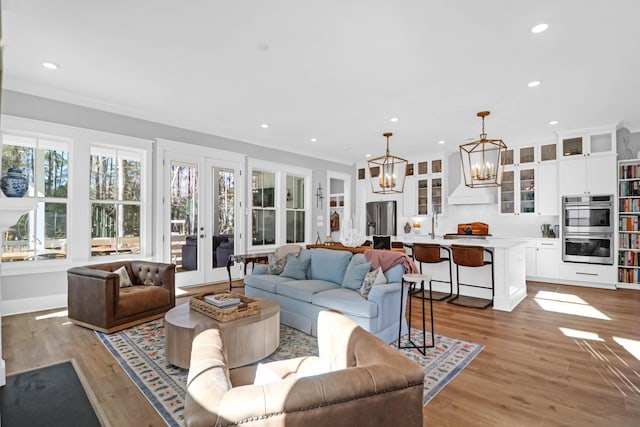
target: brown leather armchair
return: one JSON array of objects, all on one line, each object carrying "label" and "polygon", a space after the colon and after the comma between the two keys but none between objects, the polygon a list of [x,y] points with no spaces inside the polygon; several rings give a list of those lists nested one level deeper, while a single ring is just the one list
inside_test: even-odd
[{"label": "brown leather armchair", "polygon": [[[151,320],[162,317],[164,313],[175,306],[175,265],[143,261],[120,261],[68,269],[68,317],[73,323],[103,332],[110,333]],[[134,286],[120,288],[120,276],[113,272],[124,265]]]},{"label": "brown leather armchair", "polygon": [[342,314],[332,311],[321,311],[318,318],[318,341],[319,355],[283,360],[229,370],[226,361],[226,351],[222,334],[218,329],[208,329],[197,335],[193,341],[185,404],[184,423],[186,427],[235,426],[339,427],[372,426],[422,426],[424,372],[420,366],[353,322]]}]

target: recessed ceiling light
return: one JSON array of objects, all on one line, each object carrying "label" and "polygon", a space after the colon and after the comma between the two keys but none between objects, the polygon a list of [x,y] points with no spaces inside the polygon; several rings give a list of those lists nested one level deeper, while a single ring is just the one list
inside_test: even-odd
[{"label": "recessed ceiling light", "polygon": [[548,124],[554,126],[552,125],[557,125],[559,122],[557,120],[553,120],[548,123]]},{"label": "recessed ceiling light", "polygon": [[439,143],[441,145],[446,143],[446,141],[442,140],[438,141],[438,145]]},{"label": "recessed ceiling light", "polygon": [[397,117],[393,117],[389,120],[392,122],[394,122],[394,123],[399,121],[399,118]]},{"label": "recessed ceiling light", "polygon": [[312,142],[316,142],[319,140],[316,138],[311,138],[310,141]]},{"label": "recessed ceiling light", "polygon": [[42,66],[47,69],[51,70],[55,70],[59,69],[59,65],[55,63],[51,62],[42,62]]},{"label": "recessed ceiling light", "polygon": [[543,32],[548,29],[548,24],[541,23],[543,24],[539,24],[533,27],[532,26],[531,32],[536,34],[539,33]]},{"label": "recessed ceiling light", "polygon": [[366,159],[367,158],[370,158],[372,156],[370,155],[372,154],[369,153],[365,154]]},{"label": "recessed ceiling light", "polygon": [[265,123],[261,124],[260,126],[265,129],[269,128],[269,124]]},{"label": "recessed ceiling light", "polygon": [[535,80],[537,81],[532,81],[528,83],[528,87],[532,88],[535,87],[539,86],[541,83],[542,82]]},{"label": "recessed ceiling light", "polygon": [[347,151],[352,151],[352,148],[348,147],[344,149]]}]

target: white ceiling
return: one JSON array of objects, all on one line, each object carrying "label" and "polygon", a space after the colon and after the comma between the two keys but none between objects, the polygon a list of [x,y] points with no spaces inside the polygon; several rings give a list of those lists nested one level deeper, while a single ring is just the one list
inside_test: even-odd
[{"label": "white ceiling", "polygon": [[[489,138],[502,138],[509,145],[553,139],[556,131],[619,123],[640,131],[640,1],[636,0],[485,0],[392,1],[212,0],[2,0],[5,88],[258,144],[348,163],[364,160],[365,154],[382,155],[385,144],[382,132],[392,131],[391,152],[401,155],[456,149],[461,142],[479,137],[481,123],[475,112],[491,110],[486,126]],[[529,29],[542,21],[550,26],[546,32],[534,35]],[[48,71],[40,65],[45,60],[61,65],[58,71]],[[537,89],[526,87],[534,79],[543,82]],[[549,120],[559,120],[558,126],[548,126]]]}]

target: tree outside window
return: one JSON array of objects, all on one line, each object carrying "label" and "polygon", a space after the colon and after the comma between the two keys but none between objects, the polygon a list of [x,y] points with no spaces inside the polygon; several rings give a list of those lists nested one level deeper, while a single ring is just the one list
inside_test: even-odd
[{"label": "tree outside window", "polygon": [[35,209],[23,215],[16,223],[5,232],[2,249],[2,262],[46,260],[67,258],[67,203],[69,168],[68,144],[64,142],[8,134],[3,136],[2,157],[2,174],[4,175],[10,167],[20,168],[28,179],[29,187],[26,197],[36,198],[38,202]]},{"label": "tree outside window", "polygon": [[90,162],[91,166],[89,192],[91,203],[91,256],[103,256],[123,254],[140,254],[140,229],[142,168],[141,157],[139,153],[100,147],[92,147]]}]

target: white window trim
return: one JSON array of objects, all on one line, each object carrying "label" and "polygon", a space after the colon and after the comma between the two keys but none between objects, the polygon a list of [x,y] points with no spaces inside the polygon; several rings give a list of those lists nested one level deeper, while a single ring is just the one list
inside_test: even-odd
[{"label": "white window trim", "polygon": [[[153,142],[149,140],[71,126],[6,115],[2,115],[2,132],[38,138],[69,142],[69,186],[67,198],[68,209],[67,214],[68,227],[67,232],[68,247],[67,258],[63,260],[43,260],[31,262],[2,263],[1,275],[8,276],[66,271],[69,267],[127,259],[152,259],[153,251],[152,243],[153,229],[153,195],[152,188],[153,178],[151,174],[153,157]],[[141,191],[141,244],[142,250],[140,254],[127,254],[115,256],[91,257],[90,217],[84,213],[89,211],[89,158],[91,145],[113,146],[128,151],[134,150],[141,152],[143,184]],[[81,209],[74,212],[73,206],[87,206],[86,210]]]},{"label": "white window trim", "polygon": [[[286,244],[286,190],[286,175],[304,178],[305,193],[304,197],[305,223],[305,241],[300,244],[305,244],[311,241],[311,225],[313,213],[311,203],[312,170],[285,164],[249,158],[247,170],[247,185],[246,189],[247,199],[246,220],[247,228],[247,245],[249,253],[273,251],[279,246]],[[251,231],[253,227],[251,211],[253,208],[251,194],[252,194],[251,179],[254,170],[258,170],[268,172],[275,173],[276,177],[275,199],[276,217],[276,242],[272,245],[252,245]]]}]

